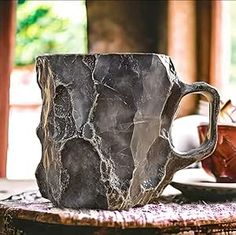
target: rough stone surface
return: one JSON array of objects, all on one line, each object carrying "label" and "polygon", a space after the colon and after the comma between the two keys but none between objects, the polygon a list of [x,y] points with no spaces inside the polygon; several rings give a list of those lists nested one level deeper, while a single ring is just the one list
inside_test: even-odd
[{"label": "rough stone surface", "polygon": [[[42,93],[43,104],[41,119],[37,132],[42,145],[42,158],[36,172],[36,176],[41,194],[53,202],[56,206],[75,208],[125,209],[138,205],[142,205],[159,196],[176,171],[192,163],[203,156],[207,156],[215,149],[216,135],[211,136],[213,140],[208,149],[203,149],[197,154],[181,155],[173,151],[169,134],[169,129],[180,99],[184,94],[192,92],[189,86],[179,81],[169,57],[153,54],[96,54],[94,55],[55,55],[38,57],[36,65],[38,80]],[[203,89],[204,83],[195,89]],[[218,112],[217,107],[214,116],[215,120]],[[219,100],[216,93],[216,104]]]}]

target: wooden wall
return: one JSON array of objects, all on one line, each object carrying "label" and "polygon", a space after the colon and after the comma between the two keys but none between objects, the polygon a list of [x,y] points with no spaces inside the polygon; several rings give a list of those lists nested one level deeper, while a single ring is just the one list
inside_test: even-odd
[{"label": "wooden wall", "polygon": [[155,52],[166,53],[167,49],[167,24],[166,26],[167,18],[167,1],[144,1],[140,0],[135,1],[131,0],[123,1],[104,1],[88,0],[87,3],[88,27],[89,49],[90,52]]}]

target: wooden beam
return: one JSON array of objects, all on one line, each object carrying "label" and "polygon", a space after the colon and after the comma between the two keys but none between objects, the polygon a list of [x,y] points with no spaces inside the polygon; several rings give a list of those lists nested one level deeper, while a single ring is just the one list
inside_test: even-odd
[{"label": "wooden beam", "polygon": [[[169,0],[168,3],[168,53],[172,58],[179,76],[184,82],[191,84],[197,80],[196,75],[197,58],[196,53],[196,1],[192,0],[185,0],[181,1],[175,0]],[[194,112],[196,108],[196,97],[191,95],[186,97],[181,103],[180,116],[190,114]]]},{"label": "wooden beam", "polygon": [[15,13],[16,1],[12,0],[7,1],[0,1],[0,177],[5,177],[6,175],[7,145],[8,147],[8,130],[9,108],[9,98],[10,76],[12,65],[13,52],[15,37]]},{"label": "wooden beam", "polygon": [[230,39],[225,40],[225,36],[229,36],[229,32],[227,32],[228,26],[228,22],[225,21],[228,16],[228,12],[224,13],[225,7],[228,3],[223,1],[212,1],[212,18],[211,41],[211,46],[210,69],[210,83],[219,89],[219,91],[224,91],[225,86],[228,81],[229,74],[228,74],[230,62],[230,54],[227,53],[227,45],[230,50]]},{"label": "wooden beam", "polygon": [[210,68],[211,46],[211,37],[212,9],[212,2],[207,0],[196,1],[197,7],[197,62],[197,80],[200,81],[204,81],[208,83],[210,83]]}]

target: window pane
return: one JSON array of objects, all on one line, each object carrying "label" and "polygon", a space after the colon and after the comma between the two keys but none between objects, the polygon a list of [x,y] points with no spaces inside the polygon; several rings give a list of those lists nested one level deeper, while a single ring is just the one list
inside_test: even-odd
[{"label": "window pane", "polygon": [[40,90],[36,81],[36,75],[34,71],[34,59],[39,55],[53,53],[87,53],[87,22],[85,0],[75,1],[27,1],[23,0],[18,1],[17,12],[17,25],[15,55],[15,67],[11,75],[10,94],[10,109],[9,132],[9,139],[7,165],[7,177],[13,179],[21,179],[34,178],[34,173],[41,156],[41,145],[36,135],[36,128],[39,123],[41,108],[41,103]]}]

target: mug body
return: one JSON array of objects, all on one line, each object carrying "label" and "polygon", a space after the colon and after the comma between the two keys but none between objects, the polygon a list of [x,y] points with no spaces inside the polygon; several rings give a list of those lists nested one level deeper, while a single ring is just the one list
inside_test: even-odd
[{"label": "mug body", "polygon": [[[74,208],[125,209],[140,204],[144,205],[155,197],[159,196],[176,171],[211,153],[216,141],[215,132],[216,126],[215,121],[218,113],[219,99],[217,91],[213,88],[204,83],[196,83],[192,85],[185,84],[178,80],[173,64],[168,56],[153,54],[104,54],[74,55],[55,55],[39,56],[36,60],[36,66],[38,82],[41,89],[43,103],[40,123],[37,129],[37,133],[42,145],[42,158],[36,171],[36,176],[41,194],[58,206]],[[181,97],[192,92],[207,93],[212,103],[212,114],[211,119],[213,124],[210,133],[212,137],[205,146],[192,152],[181,154],[174,151],[169,134],[169,130]]]},{"label": "mug body", "polygon": [[[62,55],[42,56],[37,58],[38,82],[42,91],[43,104],[41,122],[38,128],[38,135],[41,141],[43,149],[43,156],[37,170],[36,175],[42,194],[58,205],[75,208],[83,207],[90,208],[105,208],[123,201],[130,186],[134,169],[146,156],[152,147],[152,153],[149,158],[159,155],[158,143],[153,143],[158,139],[162,112],[165,103],[169,95],[172,82],[168,76],[166,68],[157,54],[106,54],[104,55]],[[162,152],[168,151],[168,143],[162,143]],[[155,176],[159,169],[153,169],[153,181],[159,180]]]}]

